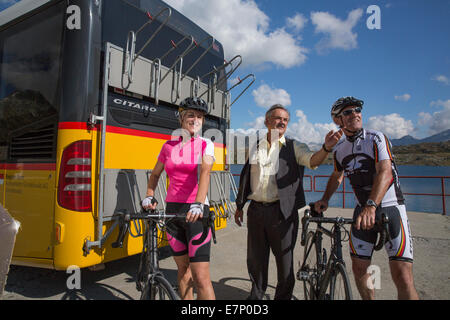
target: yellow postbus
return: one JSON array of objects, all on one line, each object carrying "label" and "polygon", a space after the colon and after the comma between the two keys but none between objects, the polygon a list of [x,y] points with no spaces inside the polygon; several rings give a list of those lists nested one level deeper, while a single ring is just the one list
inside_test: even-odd
[{"label": "yellow postbus", "polygon": [[[226,217],[232,209],[230,195],[235,189],[226,162],[226,132],[230,124],[231,88],[227,81],[241,63],[240,55],[226,62],[222,45],[210,35],[184,16],[160,0],[131,1],[115,0],[23,0],[0,13],[0,202],[21,225],[16,241],[12,264],[65,270],[69,266],[87,267],[139,253],[142,249],[141,224],[134,225],[122,248],[114,249],[110,246],[117,236],[118,212],[140,210],[140,202],[146,191],[147,180],[162,145],[179,125],[177,118],[177,103],[189,96],[198,96],[208,101],[210,112],[206,119],[203,134],[214,140],[216,161],[211,178],[211,185],[208,196],[216,216],[216,228],[226,227]],[[160,179],[157,194],[159,199],[164,200],[168,180]]]}]

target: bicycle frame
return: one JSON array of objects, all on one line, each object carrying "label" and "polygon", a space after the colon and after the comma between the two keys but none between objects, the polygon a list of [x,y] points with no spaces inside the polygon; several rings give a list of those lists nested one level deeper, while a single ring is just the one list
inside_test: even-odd
[{"label": "bicycle frame", "polygon": [[[143,249],[141,253],[137,277],[136,278],[136,287],[144,296],[148,290],[153,290],[154,285],[163,289],[171,300],[177,300],[179,297],[169,282],[165,279],[164,275],[159,268],[158,239],[158,225],[162,222],[165,226],[170,219],[185,219],[186,215],[167,214],[162,210],[154,210],[149,213],[143,212],[130,214],[126,212],[120,212],[119,222],[120,228],[117,240],[112,244],[113,248],[122,247],[125,236],[129,231],[129,225],[131,220],[142,220],[145,224],[145,229],[143,243]],[[214,214],[202,219],[202,223],[211,228],[213,241],[216,242],[214,226]],[[205,227],[204,231],[200,239],[207,236]],[[154,293],[150,291],[150,299],[152,299]],[[150,283],[150,288],[146,288]]]},{"label": "bicycle frame", "polygon": [[[337,263],[342,263],[345,267],[345,263],[342,256],[341,230],[341,226],[337,223],[333,232],[323,227],[318,223],[316,231],[316,245],[321,256],[322,254],[322,233],[329,237],[333,240],[331,248],[330,257],[327,262],[325,273],[321,279],[319,279],[318,285],[320,289],[317,295],[317,299],[322,300],[325,296],[332,273]],[[320,258],[320,264],[318,259],[318,265],[322,265],[322,256]],[[321,269],[319,274],[323,273]]]},{"label": "bicycle frame", "polygon": [[146,228],[144,236],[144,245],[137,277],[136,282],[136,286],[138,291],[142,291],[141,282],[146,283],[153,277],[158,274],[162,274],[159,269],[158,242],[158,231],[156,222],[151,219],[145,222]]},{"label": "bicycle frame", "polygon": [[[302,264],[300,269],[297,273],[297,279],[304,281],[305,297],[306,299],[310,298],[322,300],[326,297],[326,291],[330,285],[330,298],[334,300],[336,277],[341,276],[344,282],[345,299],[352,299],[352,295],[345,263],[342,253],[342,240],[341,236],[342,228],[346,232],[345,224],[353,224],[354,220],[341,217],[329,218],[322,215],[314,210],[314,203],[310,203],[310,209],[306,209],[302,221],[301,246],[306,246]],[[376,221],[376,230],[380,235],[378,240],[373,249],[379,251],[384,245],[386,241],[391,241],[389,230],[389,218],[382,211],[381,218]],[[330,257],[327,262],[326,252],[322,247],[323,233],[331,239]],[[315,266],[307,261],[314,246],[315,248],[316,262]],[[309,222],[317,223],[317,229],[308,231]],[[334,227],[330,230],[323,227],[321,223],[332,223]]]},{"label": "bicycle frame", "polygon": [[[313,210],[315,204],[310,204],[311,210],[306,210],[302,221],[301,246],[305,246],[305,253],[301,267],[297,274],[297,279],[304,281],[306,298],[310,298],[323,300],[326,296],[326,292],[330,284],[330,294],[332,299],[334,294],[334,283],[330,283],[338,273],[343,274],[346,282],[345,286],[348,288],[348,281],[345,269],[345,264],[342,254],[342,242],[341,233],[343,228],[346,232],[344,225],[353,223],[353,219],[348,219],[341,217],[330,218],[318,213]],[[331,239],[331,246],[329,259],[327,259],[325,250],[322,245],[323,239],[323,234]],[[313,230],[308,231],[309,222],[317,223],[317,227]],[[312,265],[308,260],[311,254],[316,255],[316,261]],[[330,223],[334,225],[331,230],[322,226],[323,223]],[[308,286],[309,293],[306,292]],[[316,252],[311,253],[311,250]],[[351,291],[349,295],[351,298]]]}]

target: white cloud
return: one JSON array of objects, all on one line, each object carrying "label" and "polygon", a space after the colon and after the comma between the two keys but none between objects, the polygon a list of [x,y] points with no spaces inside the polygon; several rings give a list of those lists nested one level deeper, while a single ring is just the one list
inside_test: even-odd
[{"label": "white cloud", "polygon": [[305,143],[312,149],[317,149],[317,146],[321,146],[323,143],[326,135],[329,131],[334,130],[338,130],[338,128],[333,122],[329,123],[316,123],[314,124],[309,122],[306,115],[300,108],[295,111],[296,116],[298,121],[289,123],[286,135],[299,141]]},{"label": "white cloud", "polygon": [[357,47],[357,34],[352,31],[352,30],[363,15],[363,9],[355,9],[349,13],[346,20],[342,20],[327,12],[311,12],[311,20],[315,27],[315,33],[322,33],[326,35],[326,37],[319,41],[319,43],[315,46],[319,53],[325,52],[329,49],[338,49],[349,50]]},{"label": "white cloud", "polygon": [[309,19],[305,18],[303,14],[297,13],[296,12],[295,16],[287,18],[286,21],[287,28],[288,27],[294,29],[294,31],[298,32],[302,30]]},{"label": "white cloud", "polygon": [[421,112],[417,115],[419,116],[418,124],[419,126],[428,127],[432,122],[433,117],[432,116],[431,114],[425,112]]},{"label": "white cloud", "polygon": [[410,135],[414,130],[414,126],[411,120],[407,120],[402,117],[396,113],[391,114],[387,115],[374,116],[369,118],[365,127],[383,132],[391,139],[397,139],[402,137],[406,135]]},{"label": "white cloud", "polygon": [[237,129],[233,132],[237,135],[254,135],[259,131],[267,132],[267,129],[264,123],[265,119],[265,116],[259,116],[261,117],[257,117],[254,121],[245,124],[247,128],[246,129],[240,128]]},{"label": "white cloud", "polygon": [[432,80],[437,81],[441,83],[446,85],[450,85],[450,80],[444,75],[437,75],[433,77]]},{"label": "white cloud", "polygon": [[267,85],[268,84],[264,84],[252,91],[252,94],[256,103],[259,107],[268,108],[275,104],[280,104],[284,106],[288,106],[291,105],[291,99],[289,94],[286,90],[282,89],[272,88]]},{"label": "white cloud", "polygon": [[240,53],[243,58],[243,65],[256,65],[273,64],[280,67],[287,68],[300,65],[306,61],[307,49],[301,46],[298,39],[283,28],[271,30],[269,26],[270,19],[257,5],[254,0],[210,0],[206,1],[200,0],[166,0],[166,2],[188,17],[219,40],[224,47],[227,60]]},{"label": "white cloud", "polygon": [[431,107],[442,107],[442,109],[431,114],[432,113],[423,112],[419,113],[419,117],[418,124],[422,126],[429,127],[428,130],[429,134],[432,135],[439,133],[446,130],[450,129],[450,99],[445,101],[441,100],[433,101],[430,104]]},{"label": "white cloud", "polygon": [[450,99],[445,101],[443,100],[432,101],[430,104],[430,106],[435,107],[443,107],[445,109],[450,109]]},{"label": "white cloud", "polygon": [[405,102],[410,100],[411,96],[411,95],[406,93],[406,94],[401,95],[397,95],[393,98],[395,98],[395,100],[399,101],[403,101]]},{"label": "white cloud", "polygon": [[[316,123],[314,124],[309,122],[305,114],[302,110],[298,109],[291,115],[291,120],[286,131],[286,135],[308,145],[311,150],[318,150],[323,143],[327,133],[332,130],[338,130],[337,126],[333,123]],[[265,116],[257,117],[252,123],[246,123],[247,128],[245,129],[241,128],[234,131],[236,135],[255,135],[259,130],[260,136],[268,132],[264,124]]]}]

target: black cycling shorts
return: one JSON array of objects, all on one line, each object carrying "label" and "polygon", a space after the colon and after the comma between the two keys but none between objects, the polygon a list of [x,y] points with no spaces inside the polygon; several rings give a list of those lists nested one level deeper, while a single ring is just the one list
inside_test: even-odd
[{"label": "black cycling shorts", "polygon": [[[411,234],[405,205],[395,205],[397,206],[381,207],[377,208],[376,213],[376,219],[380,219],[382,211],[384,212],[389,219],[389,231],[392,243],[386,242],[385,248],[390,260],[397,260],[411,262],[413,261],[413,248]],[[363,259],[371,259],[378,234],[374,229],[366,230],[357,230],[352,224],[349,243],[350,255]],[[356,219],[363,209],[359,206],[357,206],[354,211],[353,219],[356,221]]]},{"label": "black cycling shorts", "polygon": [[[210,262],[210,255],[212,231],[210,227],[205,225],[200,219],[193,223],[186,222],[185,219],[174,219],[168,223],[167,230],[167,237],[173,256],[179,256],[188,255],[190,262]],[[190,208],[190,204],[186,203],[182,203],[168,202],[166,208],[166,212],[172,214],[184,214],[188,212]],[[208,217],[210,213],[209,206],[205,205],[204,208],[203,217]],[[201,238],[206,227],[206,237]]]}]

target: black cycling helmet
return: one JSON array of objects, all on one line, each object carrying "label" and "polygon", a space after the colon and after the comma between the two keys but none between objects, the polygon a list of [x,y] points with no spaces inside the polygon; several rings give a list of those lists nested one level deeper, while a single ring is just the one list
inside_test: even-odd
[{"label": "black cycling helmet", "polygon": [[209,109],[207,104],[204,100],[200,98],[199,98],[190,97],[186,98],[180,103],[179,108],[179,112],[189,109],[197,110],[203,112],[205,115],[209,113]]},{"label": "black cycling helmet", "polygon": [[348,97],[343,97],[338,99],[332,106],[331,112],[331,116],[334,117],[338,116],[345,107],[352,106],[363,107],[364,101],[358,99],[351,96],[346,96]]}]

